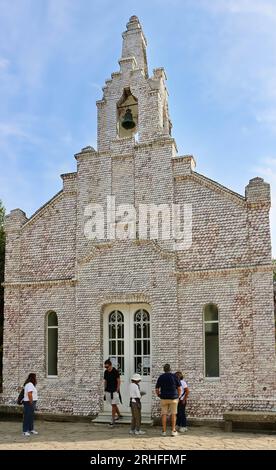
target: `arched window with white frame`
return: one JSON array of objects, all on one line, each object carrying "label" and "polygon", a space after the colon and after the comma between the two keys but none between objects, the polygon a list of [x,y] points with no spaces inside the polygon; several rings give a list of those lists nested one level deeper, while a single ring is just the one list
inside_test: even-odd
[{"label": "arched window with white frame", "polygon": [[47,315],[47,366],[46,364],[47,372],[47,377],[54,377],[58,375],[58,320],[57,315],[54,311],[50,311]]},{"label": "arched window with white frame", "polygon": [[205,366],[205,377],[219,377],[219,319],[218,308],[215,304],[209,303],[204,308],[204,332]]}]

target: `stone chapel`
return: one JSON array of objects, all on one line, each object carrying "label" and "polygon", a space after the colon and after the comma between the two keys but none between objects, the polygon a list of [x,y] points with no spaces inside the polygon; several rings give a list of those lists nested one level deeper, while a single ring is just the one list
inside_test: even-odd
[{"label": "stone chapel", "polygon": [[[157,67],[149,76],[146,50],[147,42],[138,18],[132,15],[124,33],[119,69],[105,83],[102,97],[97,103],[97,150],[88,145],[75,155],[77,172],[62,175],[63,188],[29,218],[19,209],[12,210],[6,219],[6,237],[3,385],[1,403],[14,404],[18,391],[29,372],[37,373],[40,410],[78,415],[99,415],[111,412],[103,398],[103,361],[109,357],[121,373],[122,414],[129,412],[128,385],[134,372],[142,375],[141,389],[147,392],[143,400],[143,414],[154,417],[160,413],[160,403],[154,392],[157,377],[161,374],[165,363],[170,363],[173,370],[182,370],[189,385],[188,417],[219,419],[226,410],[271,410],[275,405],[275,345],[272,266],[269,217],[270,205],[270,186],[259,177],[251,179],[241,195],[197,172],[193,155],[178,155],[176,141],[172,138],[165,70]],[[174,208],[179,208],[180,230],[176,233],[170,224]]]}]

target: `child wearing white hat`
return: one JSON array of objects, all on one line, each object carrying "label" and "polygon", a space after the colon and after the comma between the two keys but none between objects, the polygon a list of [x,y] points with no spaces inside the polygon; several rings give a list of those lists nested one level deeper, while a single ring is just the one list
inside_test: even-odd
[{"label": "child wearing white hat", "polygon": [[129,434],[141,435],[146,433],[140,429],[141,423],[141,397],[144,393],[140,391],[139,383],[141,380],[140,374],[134,374],[131,379],[131,383],[129,387],[130,399],[130,404],[132,416],[131,428]]}]

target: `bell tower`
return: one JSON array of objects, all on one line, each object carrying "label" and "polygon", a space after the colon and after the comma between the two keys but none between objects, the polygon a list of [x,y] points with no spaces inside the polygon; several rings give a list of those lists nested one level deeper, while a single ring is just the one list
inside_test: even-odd
[{"label": "bell tower", "polygon": [[[120,69],[112,74],[105,82],[102,99],[97,102],[98,113],[97,132],[97,150],[87,147],[75,156],[78,162],[78,212],[81,216],[78,223],[78,248],[79,256],[89,254],[89,241],[82,233],[90,204],[96,204],[109,213],[120,207],[124,216],[130,206],[135,210],[131,226],[137,227],[136,236],[139,230],[140,207],[151,204],[166,207],[174,202],[174,181],[172,161],[177,151],[175,142],[171,135],[171,124],[168,107],[168,95],[166,85],[166,75],[163,68],[155,68],[151,76],[148,75],[146,48],[147,43],[140,22],[136,16],[132,16],[127,24],[126,30],[123,34],[122,56],[119,60]],[[113,239],[107,231],[109,222],[104,215],[100,218],[106,225],[106,239]],[[114,202],[114,206],[110,206],[110,196]]]},{"label": "bell tower", "polygon": [[154,69],[152,77],[149,77],[146,50],[147,42],[140,23],[137,16],[132,16],[126,26],[126,30],[122,35],[123,39],[122,54],[119,61],[120,71],[111,74],[111,79],[106,80],[103,90],[103,98],[97,102],[98,112],[98,152],[109,152],[115,140],[128,138],[132,139],[134,143],[144,143],[162,136],[170,137],[171,127],[168,108],[168,95],[166,87],[166,76],[163,68]]}]

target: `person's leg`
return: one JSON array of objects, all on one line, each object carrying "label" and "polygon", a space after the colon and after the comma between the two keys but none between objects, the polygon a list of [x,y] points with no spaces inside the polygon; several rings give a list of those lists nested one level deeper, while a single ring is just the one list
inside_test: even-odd
[{"label": "person's leg", "polygon": [[131,403],[131,411],[132,415],[131,428],[131,432],[133,432],[134,433],[136,425],[135,408],[135,403]]},{"label": "person's leg", "polygon": [[116,412],[117,405],[113,405],[112,403],[112,421],[114,424],[115,420]]},{"label": "person's leg", "polygon": [[162,414],[162,429],[163,433],[166,433],[167,417],[167,415],[166,414]]},{"label": "person's leg", "polygon": [[120,419],[121,415],[121,414],[119,409],[117,405],[115,405],[116,409],[116,413]]},{"label": "person's leg", "polygon": [[167,424],[167,416],[169,412],[169,401],[165,399],[161,399],[161,413],[162,427],[162,431],[165,435],[166,432]]},{"label": "person's leg", "polygon": [[183,405],[183,422],[182,420],[183,424],[183,427],[186,428],[187,426],[186,413],[186,409],[185,411],[186,407],[186,401]]},{"label": "person's leg", "polygon": [[136,430],[139,431],[140,431],[141,425],[141,407],[140,405],[136,405],[136,410],[137,408],[136,415]]},{"label": "person's leg", "polygon": [[23,433],[29,431],[28,426],[28,416],[27,412],[28,414],[27,407],[27,402],[24,402],[23,404],[24,408],[23,413]]},{"label": "person's leg", "polygon": [[29,402],[24,402],[24,408],[23,425],[23,432],[28,432],[32,429],[30,429],[31,421],[31,406]]},{"label": "person's leg", "polygon": [[177,410],[177,414],[176,425],[180,427],[182,426],[181,423],[181,411],[180,406],[181,408],[180,402],[178,402]]},{"label": "person's leg", "polygon": [[132,406],[133,413],[134,419],[134,423],[133,421],[134,426],[134,430],[137,431],[139,423],[138,422],[138,410],[137,403],[134,403],[133,401]]},{"label": "person's leg", "polygon": [[172,412],[171,418],[171,422],[172,432],[175,432],[176,430],[175,425],[176,427],[176,414],[173,414]]},{"label": "person's leg", "polygon": [[171,425],[172,433],[175,433],[176,431],[176,418],[178,403],[178,399],[174,399],[176,400],[171,400],[169,406],[171,413]]},{"label": "person's leg", "polygon": [[33,402],[31,405],[30,403],[30,412],[29,427],[29,431],[33,431],[34,423],[34,414],[35,406]]},{"label": "person's leg", "polygon": [[179,423],[176,423],[182,428],[187,426],[186,421],[185,408],[186,404],[180,404],[179,407],[179,413],[178,411],[179,419]]},{"label": "person's leg", "polygon": [[111,413],[112,413],[110,425],[114,424],[113,411],[113,405],[111,396],[111,392],[106,391],[105,394],[105,398],[108,404],[110,404],[111,408]]}]

